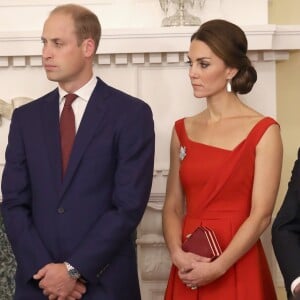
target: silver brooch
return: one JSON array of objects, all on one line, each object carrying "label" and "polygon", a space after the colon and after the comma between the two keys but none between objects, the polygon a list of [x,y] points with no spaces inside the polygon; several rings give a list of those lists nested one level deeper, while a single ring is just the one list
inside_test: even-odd
[{"label": "silver brooch", "polygon": [[179,157],[181,161],[186,157],[186,147],[185,146],[181,146],[180,149]]}]

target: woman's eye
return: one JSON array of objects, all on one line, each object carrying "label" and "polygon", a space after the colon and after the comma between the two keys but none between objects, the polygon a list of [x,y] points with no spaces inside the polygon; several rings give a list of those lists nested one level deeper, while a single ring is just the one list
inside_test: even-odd
[{"label": "woman's eye", "polygon": [[202,68],[206,68],[210,65],[207,63],[200,63],[200,65]]},{"label": "woman's eye", "polygon": [[190,66],[192,66],[192,64],[191,60],[188,60],[184,62]]}]

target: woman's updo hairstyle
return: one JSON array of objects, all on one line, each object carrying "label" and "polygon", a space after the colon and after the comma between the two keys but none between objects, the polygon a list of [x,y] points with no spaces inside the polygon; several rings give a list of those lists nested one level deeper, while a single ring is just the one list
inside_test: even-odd
[{"label": "woman's updo hairstyle", "polygon": [[255,69],[252,65],[251,62],[247,56],[248,45],[246,36],[242,29],[236,25],[227,21],[220,19],[215,19],[203,23],[195,33],[191,36],[191,41],[198,40],[203,42],[220,58],[221,58],[228,67],[236,68],[238,71],[236,75],[232,78],[231,84],[233,93],[246,94],[251,91],[252,88],[257,79],[257,74]]}]

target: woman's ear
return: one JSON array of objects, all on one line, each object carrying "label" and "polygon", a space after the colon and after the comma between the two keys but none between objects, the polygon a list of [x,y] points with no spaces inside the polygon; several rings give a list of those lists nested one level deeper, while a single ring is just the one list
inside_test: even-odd
[{"label": "woman's ear", "polygon": [[238,70],[239,69],[235,68],[228,67],[227,70],[227,79],[231,80],[232,79],[233,79],[238,72]]}]

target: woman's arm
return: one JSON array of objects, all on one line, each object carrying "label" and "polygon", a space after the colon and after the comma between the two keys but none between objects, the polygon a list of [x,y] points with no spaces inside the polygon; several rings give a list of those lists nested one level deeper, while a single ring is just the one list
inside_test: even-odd
[{"label": "woman's arm", "polygon": [[218,263],[222,266],[223,270],[226,271],[257,242],[261,235],[270,224],[280,182],[282,162],[283,148],[278,125],[272,125],[266,132],[260,141],[256,148],[255,168],[250,215],[241,226],[224,252]]},{"label": "woman's arm", "polygon": [[185,198],[183,189],[180,181],[179,174],[180,162],[179,155],[180,143],[174,128],[172,134],[170,150],[170,165],[167,183],[166,196],[164,204],[162,217],[163,219],[163,231],[165,240],[173,263],[179,270],[183,271],[190,270],[193,262],[200,259],[197,255],[191,253],[187,253],[182,250],[182,225],[185,209]]}]

